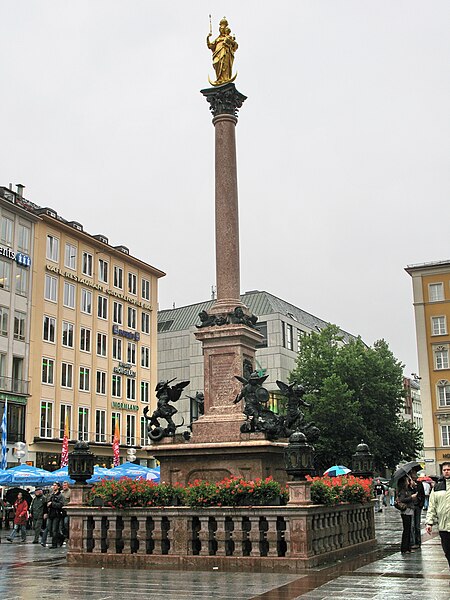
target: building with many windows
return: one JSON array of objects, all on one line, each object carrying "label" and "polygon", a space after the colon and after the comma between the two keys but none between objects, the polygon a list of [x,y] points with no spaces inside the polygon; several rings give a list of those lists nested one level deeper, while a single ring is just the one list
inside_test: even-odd
[{"label": "building with many windows", "polygon": [[139,447],[147,443],[142,408],[150,403],[151,391],[156,387],[156,331],[157,283],[163,272],[132,256],[126,246],[112,246],[104,235],[89,235],[79,222],[64,220],[54,209],[40,207],[21,198],[21,202],[34,221],[34,244],[32,267],[31,321],[30,332],[28,382],[29,399],[27,406],[25,433],[29,459],[37,466],[52,469],[59,465],[62,440],[67,419],[71,441],[88,440],[99,464],[110,465],[112,458],[112,441],[116,421],[120,426],[122,454],[127,446],[138,448],[137,459],[148,459],[145,451],[139,452]]},{"label": "building with many windows", "polygon": [[28,378],[28,370],[30,357],[31,295],[34,229],[37,218],[21,206],[22,186],[18,186],[17,193],[5,188],[0,188],[0,415],[3,415],[5,402],[7,402],[7,444],[8,450],[7,461],[10,466],[17,461],[13,458],[13,447],[15,442],[23,440],[25,435],[25,417],[30,392]]},{"label": "building with many windows", "polygon": [[[289,374],[295,366],[298,351],[303,337],[313,331],[318,331],[327,326],[327,322],[265,291],[251,291],[241,295],[241,301],[259,318],[256,327],[264,337],[256,350],[256,368],[269,375],[264,385],[269,390],[271,407],[277,411],[278,391],[276,380],[288,382]],[[196,402],[191,402],[187,396],[195,396],[197,391],[203,391],[203,365],[202,344],[195,339],[196,325],[200,324],[199,313],[210,309],[214,301],[212,300],[183,307],[158,311],[158,379],[168,380],[177,377],[179,381],[190,380],[189,387],[185,388],[186,394],[177,403],[178,414],[175,418],[175,423],[188,425],[197,413]],[[344,342],[353,336],[341,330]]]},{"label": "building with many windows", "polygon": [[450,459],[450,364],[449,360],[450,340],[448,325],[450,318],[450,260],[409,265],[406,270],[412,278],[420,384],[423,417],[424,449],[426,468],[427,473],[432,475],[439,474],[442,462]]}]

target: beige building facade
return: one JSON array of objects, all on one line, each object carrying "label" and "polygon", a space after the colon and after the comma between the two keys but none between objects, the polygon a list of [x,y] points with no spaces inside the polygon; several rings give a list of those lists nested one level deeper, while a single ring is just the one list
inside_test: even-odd
[{"label": "beige building facade", "polygon": [[450,261],[440,261],[407,266],[406,270],[412,278],[413,296],[416,332],[424,440],[424,457],[427,475],[440,475],[442,462],[450,460],[450,335],[449,331],[450,315]]},{"label": "beige building facade", "polygon": [[14,443],[24,440],[26,410],[29,403],[30,391],[28,377],[30,353],[31,301],[34,229],[37,218],[22,207],[20,203],[22,186],[18,186],[18,193],[6,188],[0,187],[0,420],[3,415],[6,402],[7,405],[7,466],[13,466],[18,463],[14,454]]},{"label": "beige building facade", "polygon": [[24,439],[27,445],[27,460],[37,466],[52,470],[59,466],[66,419],[69,426],[69,452],[77,440],[88,441],[100,465],[110,466],[112,459],[112,445],[115,423],[119,422],[122,461],[126,459],[127,449],[134,448],[139,462],[145,463],[149,455],[140,448],[147,443],[142,409],[148,405],[152,411],[157,372],[157,304],[158,280],[165,273],[132,256],[126,246],[112,246],[104,235],[90,235],[79,222],[65,220],[54,209],[40,207],[22,198],[22,203],[34,219],[34,243],[30,279],[32,286],[29,298],[29,363],[25,377],[29,393],[26,410]]}]

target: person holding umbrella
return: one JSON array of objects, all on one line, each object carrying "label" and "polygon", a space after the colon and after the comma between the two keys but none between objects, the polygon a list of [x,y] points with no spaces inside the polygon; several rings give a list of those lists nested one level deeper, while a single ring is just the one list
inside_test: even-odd
[{"label": "person holding umbrella", "polygon": [[401,511],[401,515],[403,527],[401,543],[401,553],[404,554],[414,552],[412,548],[412,522],[414,514],[414,503],[417,497],[417,492],[415,492],[412,486],[412,481],[408,474],[401,477],[398,481],[398,489],[397,502],[403,504],[404,507]]}]

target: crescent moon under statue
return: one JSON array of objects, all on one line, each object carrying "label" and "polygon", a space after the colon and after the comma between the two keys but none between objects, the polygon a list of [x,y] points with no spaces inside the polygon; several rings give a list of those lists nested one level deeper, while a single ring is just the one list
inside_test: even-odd
[{"label": "crescent moon under statue", "polygon": [[238,74],[236,71],[236,74],[230,79],[224,82],[215,82],[211,81],[210,77],[208,75],[208,81],[211,85],[215,87],[227,84],[228,83],[234,82]]}]

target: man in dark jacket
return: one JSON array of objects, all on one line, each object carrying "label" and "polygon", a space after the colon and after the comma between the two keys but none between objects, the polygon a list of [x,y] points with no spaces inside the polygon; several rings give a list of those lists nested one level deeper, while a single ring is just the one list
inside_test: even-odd
[{"label": "man in dark jacket", "polygon": [[59,483],[54,483],[52,486],[52,493],[49,498],[47,504],[48,515],[47,520],[47,532],[52,536],[52,544],[51,548],[57,548],[58,544],[62,542],[60,534],[60,525],[62,514],[62,509],[64,502]]},{"label": "man in dark jacket", "polygon": [[30,507],[30,511],[33,522],[34,538],[32,543],[35,544],[39,543],[39,538],[41,530],[43,525],[44,517],[47,513],[47,498],[45,497],[41,488],[36,488],[34,498],[31,503]]}]

